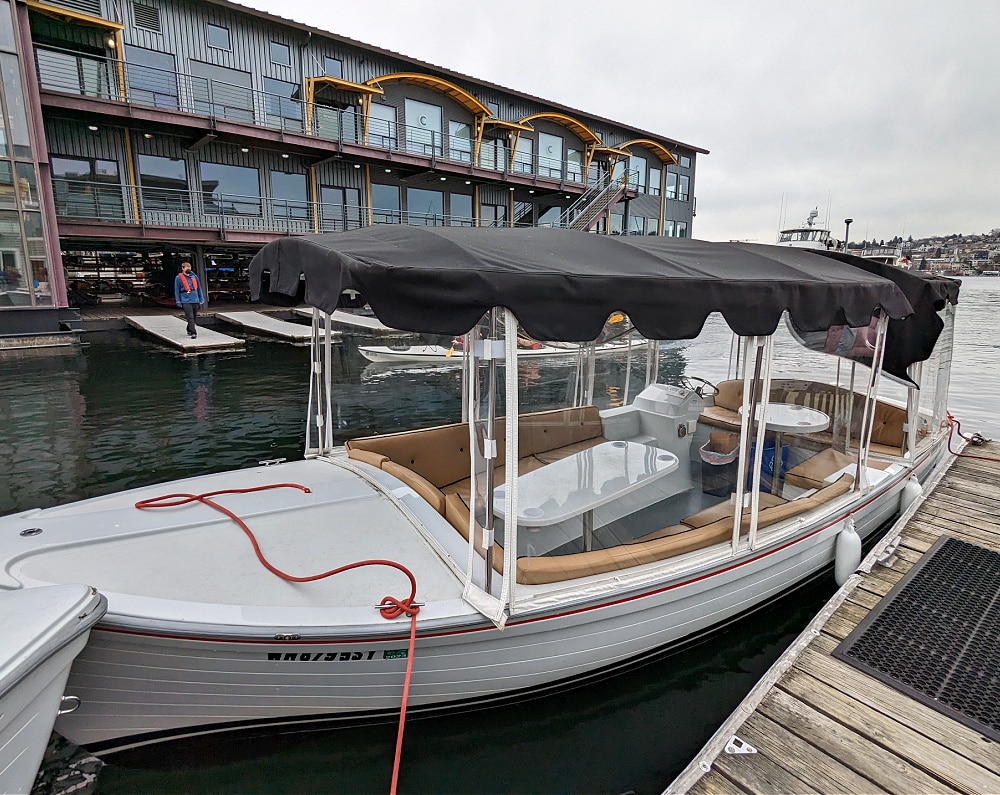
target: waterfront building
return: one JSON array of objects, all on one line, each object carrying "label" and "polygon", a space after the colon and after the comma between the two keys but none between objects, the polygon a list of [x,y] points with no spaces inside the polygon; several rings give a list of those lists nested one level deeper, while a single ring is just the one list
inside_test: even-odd
[{"label": "waterfront building", "polygon": [[0,251],[5,277],[0,282],[0,336],[74,328],[72,304],[142,298],[172,304],[171,281],[181,259],[190,258],[208,288],[210,301],[245,297],[245,267],[259,247],[279,236],[335,231],[376,223],[447,225],[571,225],[597,233],[689,236],[692,230],[696,159],[705,149],[221,0],[0,0],[0,61],[5,135],[0,136]]}]

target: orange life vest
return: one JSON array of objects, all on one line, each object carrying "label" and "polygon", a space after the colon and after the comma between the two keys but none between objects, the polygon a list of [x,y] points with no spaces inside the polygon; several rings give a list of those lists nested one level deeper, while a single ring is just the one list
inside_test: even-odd
[{"label": "orange life vest", "polygon": [[198,289],[197,277],[193,274],[189,275],[183,272],[182,271],[179,275],[186,292],[192,292]]}]

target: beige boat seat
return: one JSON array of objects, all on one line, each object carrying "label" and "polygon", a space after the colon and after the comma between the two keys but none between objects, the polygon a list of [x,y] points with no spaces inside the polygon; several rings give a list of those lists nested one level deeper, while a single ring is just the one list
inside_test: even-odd
[{"label": "beige boat seat", "polygon": [[[787,471],[785,475],[785,484],[804,489],[821,489],[827,485],[824,480],[834,473],[846,467],[854,467],[857,463],[857,457],[838,452],[831,447],[809,458],[800,464]],[[868,466],[877,469],[884,469],[889,466],[889,462],[869,460]]]}]

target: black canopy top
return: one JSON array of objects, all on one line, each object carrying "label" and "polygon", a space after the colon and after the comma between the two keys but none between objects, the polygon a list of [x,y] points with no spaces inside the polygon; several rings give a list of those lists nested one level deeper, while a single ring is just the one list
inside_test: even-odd
[{"label": "black canopy top", "polygon": [[383,324],[406,331],[458,335],[469,331],[492,306],[510,308],[526,332],[536,339],[569,342],[596,339],[610,313],[624,311],[641,334],[652,339],[696,338],[709,314],[719,311],[733,331],[742,336],[772,334],[786,310],[797,328],[815,332],[835,325],[866,326],[877,308],[898,320],[915,314],[914,301],[957,301],[958,283],[946,280],[934,286],[915,275],[901,286],[857,257],[816,256],[825,252],[745,243],[718,243],[654,236],[603,236],[571,230],[542,228],[455,228],[379,225],[351,231],[280,239],[265,246],[250,263],[252,299],[287,305],[299,299],[326,312],[334,312],[345,289],[358,290]]}]

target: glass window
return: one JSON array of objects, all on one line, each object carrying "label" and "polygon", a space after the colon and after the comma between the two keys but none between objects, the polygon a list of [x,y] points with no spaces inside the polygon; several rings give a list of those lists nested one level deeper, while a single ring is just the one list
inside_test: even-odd
[{"label": "glass window", "polygon": [[671,172],[666,173],[665,194],[666,198],[671,199],[676,199],[677,197],[678,174]]},{"label": "glass window", "polygon": [[25,305],[30,304],[30,298],[25,289],[26,285],[24,269],[23,243],[21,222],[18,211],[0,211],[0,284],[0,305],[20,304]]},{"label": "glass window", "polygon": [[10,161],[4,160],[0,160],[0,207],[5,208],[16,208],[16,198],[14,188],[12,165]]},{"label": "glass window", "polygon": [[523,136],[519,139],[516,146],[514,158],[514,171],[522,173],[533,173],[533,164],[534,158],[533,153],[534,141]]},{"label": "glass window", "polygon": [[629,217],[629,235],[645,235],[647,223],[647,219],[642,216],[633,215]]},{"label": "glass window", "polygon": [[689,201],[689,177],[686,175],[678,175],[677,188],[677,199],[681,201]]},{"label": "glass window", "polygon": [[443,192],[435,191],[423,189],[407,188],[407,198],[408,224],[415,225],[444,226]]},{"label": "glass window", "polygon": [[342,60],[328,56],[324,57],[324,71],[326,76],[341,78],[343,77],[343,69]]},{"label": "glass window", "polygon": [[295,174],[276,171],[270,172],[274,217],[301,219],[306,219],[308,215],[307,181],[305,174]]},{"label": "glass window", "polygon": [[654,196],[660,196],[660,186],[662,175],[661,169],[657,168],[650,168],[649,171],[648,194]]},{"label": "glass window", "polygon": [[230,37],[230,32],[227,27],[206,23],[206,34],[208,46],[220,49],[231,50]]},{"label": "glass window", "polygon": [[683,168],[689,168],[691,165],[691,159],[687,156],[681,155],[678,159],[678,165]]},{"label": "glass window", "polygon": [[24,97],[17,56],[7,53],[0,53],[0,71],[2,75],[3,94],[6,100],[8,121],[10,126],[7,132],[14,156],[30,158],[32,154],[30,143]]},{"label": "glass window", "polygon": [[136,103],[174,109],[178,108],[178,91],[174,57],[169,54],[132,46],[126,44],[125,51],[129,99]]},{"label": "glass window", "polygon": [[622,213],[613,213],[608,216],[608,231],[610,234],[621,235],[623,230],[623,225],[624,217]]},{"label": "glass window", "polygon": [[629,160],[628,171],[633,172],[630,176],[632,187],[644,194],[647,190],[648,164],[646,159],[640,156],[632,155]]},{"label": "glass window", "polygon": [[320,228],[324,231],[342,231],[346,229],[354,229],[364,225],[363,211],[360,200],[360,191],[355,188],[348,188],[329,186],[320,186],[320,205],[318,209]]},{"label": "glass window", "polygon": [[35,209],[39,207],[39,203],[37,181],[34,163],[28,163],[20,162],[15,164],[18,187],[18,191],[20,195],[22,208],[30,209]]},{"label": "glass window", "polygon": [[472,128],[471,124],[455,121],[449,121],[449,159],[470,163],[472,158]]},{"label": "glass window", "polygon": [[580,150],[567,149],[567,179],[574,182],[581,183],[583,180],[583,154]]},{"label": "glass window", "polygon": [[254,122],[251,73],[192,60],[190,66],[192,77],[192,92],[195,102],[195,111],[232,120],[250,122]]},{"label": "glass window", "polygon": [[377,103],[372,103],[369,112],[368,141],[369,145],[384,148],[395,149],[397,143],[396,120],[396,109],[388,105]]},{"label": "glass window", "polygon": [[377,184],[371,184],[372,219],[373,223],[400,223],[399,189],[395,186]]},{"label": "glass window", "polygon": [[141,154],[138,157],[141,190],[140,203],[145,210],[152,210],[186,212],[190,212],[190,199],[187,187],[186,165],[184,160]]},{"label": "glass window", "polygon": [[269,48],[271,62],[278,65],[290,66],[290,50],[289,46],[275,41],[271,41]]},{"label": "glass window", "polygon": [[479,166],[482,167],[500,171],[506,171],[507,167],[507,148],[504,141],[497,139],[483,139],[480,146],[479,162]]},{"label": "glass window", "polygon": [[418,154],[431,155],[440,155],[442,150],[442,109],[438,106],[406,98],[404,108],[407,143],[407,151]]},{"label": "glass window", "polygon": [[8,0],[0,0],[0,49],[12,52],[16,52],[16,47],[11,12],[11,6]]},{"label": "glass window", "polygon": [[201,162],[200,167],[204,211],[211,214],[260,215],[261,209],[259,172],[256,168],[213,163]]},{"label": "glass window", "polygon": [[297,84],[266,77],[263,77],[263,83],[265,94],[265,109],[271,122],[270,116],[279,119],[301,120],[302,116],[300,103],[290,98],[299,88]]},{"label": "glass window", "polygon": [[664,236],[669,237],[673,237],[675,230],[675,222],[671,220],[664,221]]},{"label": "glass window", "polygon": [[538,218],[537,225],[540,226],[554,226],[558,225],[562,212],[561,208],[557,206],[552,206],[542,210]]},{"label": "glass window", "polygon": [[450,225],[455,226],[472,226],[473,222],[472,201],[472,196],[470,195],[452,193],[449,198],[450,204]]},{"label": "glass window", "polygon": [[495,102],[491,102],[487,101],[489,102],[484,103],[489,110],[492,117],[499,118],[499,104]]},{"label": "glass window", "polygon": [[543,132],[538,132],[539,156],[538,175],[554,179],[562,179],[563,138]]},{"label": "glass window", "polygon": [[481,204],[480,209],[480,226],[506,226],[506,205]]},{"label": "glass window", "polygon": [[626,169],[626,165],[624,161],[618,159],[615,163],[611,176],[612,180],[618,180],[622,178],[625,173]]},{"label": "glass window", "polygon": [[681,238],[686,238],[688,235],[688,226],[687,222],[677,221],[675,228],[675,236]]}]

